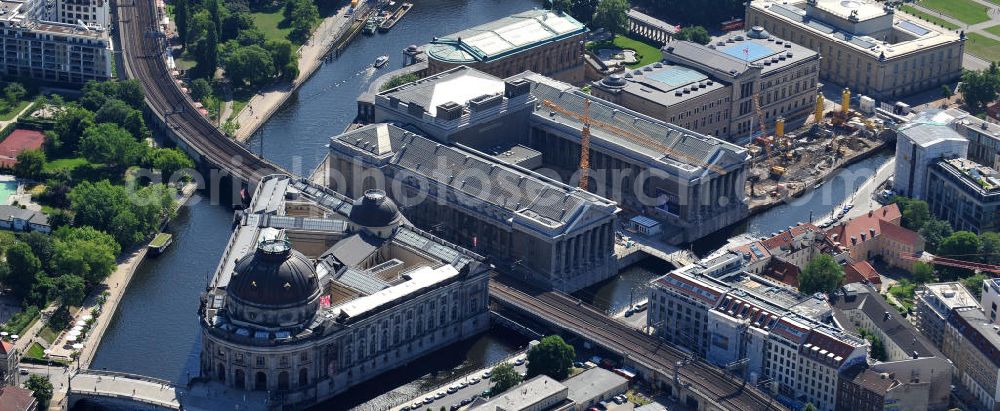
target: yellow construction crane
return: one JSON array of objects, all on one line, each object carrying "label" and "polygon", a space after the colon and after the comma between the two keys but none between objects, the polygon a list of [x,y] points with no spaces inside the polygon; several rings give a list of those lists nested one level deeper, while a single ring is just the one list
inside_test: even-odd
[{"label": "yellow construction crane", "polygon": [[590,99],[584,99],[583,114],[568,110],[549,100],[543,100],[543,106],[553,111],[581,122],[583,126],[581,133],[581,154],[580,163],[581,173],[580,188],[587,190],[587,177],[589,173],[590,127],[595,126],[632,142],[661,152],[673,158],[691,164],[705,167],[721,175],[726,175],[727,171],[718,166],[706,163],[703,159],[698,159],[677,151],[663,143],[654,139],[631,132],[614,125],[590,118],[589,113]]}]

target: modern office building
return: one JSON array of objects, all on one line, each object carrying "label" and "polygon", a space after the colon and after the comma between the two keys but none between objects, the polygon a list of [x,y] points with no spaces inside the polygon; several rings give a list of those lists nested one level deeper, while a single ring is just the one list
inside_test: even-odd
[{"label": "modern office building", "polygon": [[250,206],[238,214],[234,232],[203,297],[199,311],[202,331],[200,363],[201,377],[231,389],[269,392],[266,406],[304,408],[413,361],[440,348],[486,330],[489,326],[488,303],[489,268],[480,256],[413,227],[384,193],[373,189],[354,201],[330,190],[284,176],[268,176],[259,183]]},{"label": "modern office building", "polygon": [[[874,289],[869,286],[855,283],[845,285],[831,296],[830,300],[833,307],[834,319],[839,327],[859,335],[865,333],[877,337],[882,344],[882,352],[871,354],[867,370],[887,379],[891,376],[895,382],[885,389],[881,396],[886,400],[877,409],[888,403],[900,410],[947,410],[949,405],[952,376],[952,364],[941,352]],[[845,403],[838,401],[837,408],[847,410],[870,409],[864,406],[863,396],[845,395],[842,399]],[[863,380],[870,377],[853,375],[847,379],[859,377]]]},{"label": "modern office building", "polygon": [[712,44],[705,45],[684,41],[671,42],[662,48],[663,60],[641,68],[611,75],[592,84],[592,93],[596,96],[650,116],[692,130],[730,141],[748,142],[754,133],[760,133],[760,126],[753,99],[756,94],[767,128],[773,130],[776,119],[783,118],[788,122],[804,120],[814,111],[820,62],[819,54],[805,47],[776,38],[760,27],[754,27],[748,32],[731,33]]},{"label": "modern office building", "polygon": [[953,117],[942,110],[931,110],[919,114],[918,116],[897,130],[896,156],[893,187],[897,194],[918,199],[926,199],[927,179],[928,169],[941,158],[965,158],[968,152],[969,140],[957,132],[952,126]]},{"label": "modern office building", "polygon": [[746,24],[762,27],[776,37],[793,42],[819,52],[821,56],[820,76],[823,81],[847,87],[857,92],[879,100],[890,101],[956,81],[961,76],[965,37],[909,16],[898,13],[889,5],[871,0],[842,1],[838,0],[752,0],[747,11]]},{"label": "modern office building", "polygon": [[95,27],[110,28],[110,15],[109,10],[110,2],[106,0],[56,0],[57,21],[62,23],[71,24],[81,24],[91,27]]},{"label": "modern office building", "polygon": [[742,272],[739,254],[725,253],[673,271],[651,282],[648,324],[659,337],[685,348],[713,363],[728,367],[741,367],[752,385],[764,381],[785,405],[797,409],[810,402],[821,410],[835,410],[838,372],[855,364],[867,362],[868,342],[830,325],[832,309],[826,299],[819,296],[805,296],[762,277]]},{"label": "modern office building", "polygon": [[583,83],[585,70],[583,56],[584,41],[588,30],[585,25],[566,14],[549,10],[536,9],[519,13],[491,22],[442,37],[435,37],[433,41],[423,47],[428,63],[427,74],[431,75],[447,71],[460,66],[468,66],[498,77],[507,77],[526,71],[533,71],[563,81],[575,84]]},{"label": "modern office building", "polygon": [[925,284],[918,288],[915,294],[915,315],[914,324],[938,349],[942,348],[944,333],[948,317],[953,310],[963,308],[979,308],[978,302],[967,289],[958,282],[949,282],[945,283]]},{"label": "modern office building", "polygon": [[958,109],[949,109],[948,112],[956,115],[956,119],[953,124],[957,132],[969,140],[969,146],[967,152],[968,159],[996,170],[1000,170],[1000,124],[987,122]]},{"label": "modern office building", "polygon": [[79,84],[90,80],[103,81],[112,77],[112,43],[106,23],[108,17],[98,14],[107,12],[107,4],[101,1],[102,6],[89,6],[88,16],[71,23],[64,22],[57,13],[79,6],[66,4],[54,8],[43,0],[1,0],[0,5],[0,73],[4,78],[27,79],[46,82]]},{"label": "modern office building", "polygon": [[936,161],[927,172],[927,192],[925,198],[931,211],[937,218],[949,222],[954,229],[980,233],[990,231],[1000,231],[1000,174],[995,169],[981,165],[963,157]]},{"label": "modern office building", "polygon": [[464,66],[377,94],[372,115],[373,121],[395,123],[445,145],[461,145],[492,156],[499,162],[513,162],[536,157],[529,152],[514,149],[519,145],[540,153],[541,171],[570,185],[577,185],[580,177],[582,118],[584,105],[588,105],[591,121],[589,145],[589,189],[598,195],[618,202],[621,206],[661,221],[664,240],[676,243],[694,240],[739,221],[748,214],[745,187],[749,155],[745,148],[664,122],[592,96],[573,86],[528,71],[503,80]]},{"label": "modern office building", "polygon": [[539,284],[568,292],[575,291],[608,278],[618,272],[614,252],[614,224],[618,208],[614,202],[533,172],[516,164],[531,156],[528,149],[519,150],[523,155],[508,155],[509,164],[471,149],[443,144],[390,124],[378,123],[333,137],[330,144],[329,171],[343,178],[344,186],[339,191],[355,196],[373,188],[385,188],[402,207],[403,214],[420,227],[427,227],[454,242],[489,256],[494,263],[508,270],[522,273]]}]

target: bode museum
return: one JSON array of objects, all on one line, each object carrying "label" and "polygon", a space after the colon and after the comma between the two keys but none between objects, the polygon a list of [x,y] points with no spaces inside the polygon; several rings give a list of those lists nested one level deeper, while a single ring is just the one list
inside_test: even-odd
[{"label": "bode museum", "polygon": [[259,183],[250,206],[237,214],[234,233],[203,298],[200,311],[202,331],[201,377],[235,389],[264,392],[268,405],[306,406],[333,396],[389,370],[401,367],[425,354],[488,329],[488,265],[482,263],[482,257],[413,227],[383,191],[371,190],[355,201],[333,191],[284,176],[269,176]]}]

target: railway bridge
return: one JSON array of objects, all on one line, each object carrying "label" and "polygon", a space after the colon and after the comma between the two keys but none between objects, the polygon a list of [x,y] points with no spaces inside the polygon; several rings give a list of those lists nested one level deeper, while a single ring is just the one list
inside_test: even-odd
[{"label": "railway bridge", "polygon": [[150,125],[157,128],[197,161],[201,175],[200,188],[210,190],[214,200],[224,201],[232,200],[232,204],[237,204],[241,188],[251,192],[256,183],[265,175],[286,172],[278,166],[254,154],[241,144],[225,135],[195,108],[194,103],[173,78],[166,63],[167,44],[166,37],[160,23],[163,17],[153,0],[115,0],[113,4],[113,14],[116,24],[114,34],[116,43],[122,51],[116,58],[119,75],[125,78],[138,80],[144,89],[146,103],[149,108]]},{"label": "railway bridge", "polygon": [[623,358],[626,365],[635,369],[643,379],[656,388],[664,390],[691,408],[701,411],[744,411],[787,410],[783,406],[738,378],[728,375],[718,368],[702,361],[656,338],[630,328],[572,297],[560,292],[536,290],[523,284],[495,277],[489,287],[494,310],[512,313],[580,337]]}]

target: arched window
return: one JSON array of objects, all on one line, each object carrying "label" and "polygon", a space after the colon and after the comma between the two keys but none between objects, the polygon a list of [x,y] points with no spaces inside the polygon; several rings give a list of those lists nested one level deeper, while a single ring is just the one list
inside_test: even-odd
[{"label": "arched window", "polygon": [[245,388],[246,381],[245,372],[241,369],[236,369],[234,375],[234,386],[241,389]]},{"label": "arched window", "polygon": [[260,371],[255,374],[255,381],[254,390],[263,391],[267,390],[267,376],[264,372]]},{"label": "arched window", "polygon": [[278,376],[278,390],[289,390],[289,375],[287,371],[281,371]]},{"label": "arched window", "polygon": [[300,387],[304,387],[308,385],[308,372],[307,368],[301,368],[299,372],[299,375],[298,384]]}]

